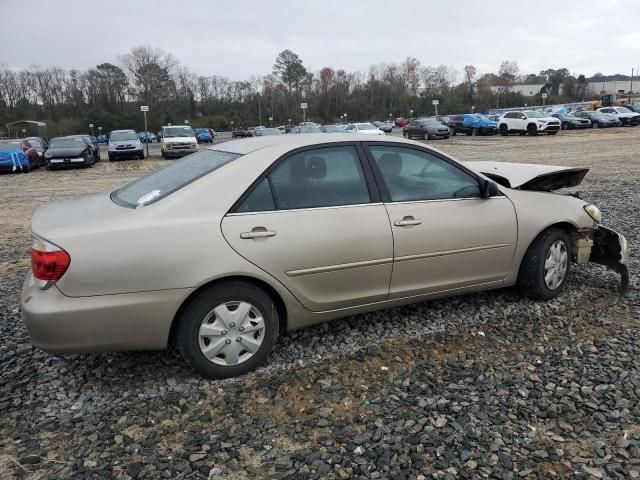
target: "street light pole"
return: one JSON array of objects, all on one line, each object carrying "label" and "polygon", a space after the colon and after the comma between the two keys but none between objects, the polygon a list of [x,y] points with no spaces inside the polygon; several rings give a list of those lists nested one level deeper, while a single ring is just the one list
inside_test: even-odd
[{"label": "street light pole", "polygon": [[89,126],[91,134],[92,138],[93,136],[93,130],[94,124],[92,123],[90,123]]},{"label": "street light pole", "polygon": [[144,105],[140,107],[140,109],[143,113],[144,118],[145,136],[145,146],[146,154],[145,158],[148,159],[149,155],[149,150],[148,152],[149,144],[149,135],[147,123],[147,112],[149,111],[149,107]]}]

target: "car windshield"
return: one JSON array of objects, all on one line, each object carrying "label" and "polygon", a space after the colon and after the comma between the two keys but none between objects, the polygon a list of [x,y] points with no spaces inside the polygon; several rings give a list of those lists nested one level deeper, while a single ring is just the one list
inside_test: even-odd
[{"label": "car windshield", "polygon": [[72,148],[85,147],[86,145],[85,141],[81,138],[56,138],[51,141],[50,146],[51,149],[58,148]]},{"label": "car windshield", "polygon": [[127,141],[138,140],[138,137],[134,131],[123,131],[121,132],[112,132],[110,136],[110,140],[113,141]]},{"label": "car windshield", "polygon": [[525,111],[524,113],[530,118],[545,118],[547,115],[541,112],[533,111]]},{"label": "car windshield", "polygon": [[633,113],[632,111],[625,107],[620,107],[616,110],[620,113]]},{"label": "car windshield", "polygon": [[112,192],[111,197],[114,202],[124,207],[136,208],[151,204],[165,197],[241,156],[239,154],[215,150],[203,150],[187,156],[165,167],[150,173]]},{"label": "car windshield", "polygon": [[32,140],[28,140],[29,145],[34,148],[38,149],[42,149],[43,147],[42,143],[40,141],[35,139],[30,139]]},{"label": "car windshield", "polygon": [[165,127],[163,130],[163,135],[165,138],[182,137],[193,137],[194,135],[192,128],[187,126],[182,126],[178,127]]},{"label": "car windshield", "polygon": [[298,128],[298,132],[301,133],[322,133],[321,129],[319,127],[311,126],[302,126]]},{"label": "car windshield", "polygon": [[207,129],[203,128],[198,128],[194,131],[200,134],[209,134],[209,131]]},{"label": "car windshield", "polygon": [[326,133],[337,133],[342,132],[344,131],[343,127],[338,126],[334,125],[328,125],[323,127],[324,128]]},{"label": "car windshield", "polygon": [[261,128],[255,130],[255,135],[258,136],[275,135],[279,135],[282,133],[276,128]]},{"label": "car windshield", "polygon": [[473,114],[477,117],[483,120],[488,121],[493,121],[490,118],[483,114]]},{"label": "car windshield", "polygon": [[359,123],[361,124],[356,124],[357,129],[360,130],[376,130],[376,127],[373,125],[369,123]]},{"label": "car windshield", "polygon": [[21,150],[21,144],[18,142],[0,142],[0,151],[12,151]]},{"label": "car windshield", "polygon": [[426,119],[420,120],[420,123],[424,125],[438,126],[442,125],[441,124],[438,120],[430,118],[428,118]]}]

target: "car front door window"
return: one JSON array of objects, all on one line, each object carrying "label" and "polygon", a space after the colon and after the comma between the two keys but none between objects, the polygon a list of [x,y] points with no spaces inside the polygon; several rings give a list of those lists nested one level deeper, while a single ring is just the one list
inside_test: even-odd
[{"label": "car front door window", "polygon": [[382,146],[370,146],[371,152],[388,192],[391,202],[398,202],[436,200],[480,197],[479,185],[475,178],[453,165],[429,153],[419,150],[404,147]]}]

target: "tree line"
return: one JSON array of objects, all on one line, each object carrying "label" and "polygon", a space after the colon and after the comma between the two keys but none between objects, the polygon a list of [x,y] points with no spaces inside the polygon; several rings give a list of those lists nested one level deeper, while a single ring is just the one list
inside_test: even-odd
[{"label": "tree line", "polygon": [[[521,75],[516,61],[503,61],[497,72],[479,76],[474,65],[466,65],[462,72],[448,65],[425,66],[416,58],[408,57],[401,63],[384,63],[370,66],[367,72],[351,72],[327,66],[316,72],[309,71],[300,57],[291,50],[284,50],[276,58],[271,72],[263,76],[255,76],[243,81],[235,81],[223,76],[201,76],[183,66],[173,55],[155,47],[145,45],[135,47],[119,58],[119,64],[103,63],[84,71],[54,67],[32,67],[17,71],[0,65],[0,130],[6,123],[18,120],[37,120],[47,122],[50,136],[87,130],[88,123],[103,127],[104,131],[119,128],[144,129],[140,105],[149,105],[149,128],[154,131],[166,123],[180,124],[187,120],[193,125],[227,130],[232,124],[239,126],[297,123],[302,120],[301,102],[308,103],[307,119],[323,122],[382,119],[434,114],[432,101],[438,99],[439,114],[487,111],[491,108],[538,104],[542,99],[534,97],[527,98],[511,90],[516,83],[539,83],[549,95],[548,103],[585,100],[588,79],[583,75],[572,75],[567,68],[542,70],[539,74]],[[597,80],[607,80],[602,74],[596,74]],[[625,75],[616,75],[614,79],[627,79]]]}]

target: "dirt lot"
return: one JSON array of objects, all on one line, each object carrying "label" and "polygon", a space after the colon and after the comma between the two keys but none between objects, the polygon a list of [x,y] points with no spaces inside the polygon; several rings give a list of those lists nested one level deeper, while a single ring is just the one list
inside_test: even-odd
[{"label": "dirt lot", "polygon": [[0,322],[0,478],[421,478],[640,478],[640,300],[637,277],[640,233],[640,127],[567,132],[551,137],[457,137],[428,143],[462,160],[491,160],[590,167],[590,172],[581,186],[584,198],[602,208],[605,223],[627,235],[631,247],[632,288],[623,298],[616,290],[618,277],[597,266],[574,268],[567,291],[549,304],[525,300],[513,289],[464,296],[368,314],[326,324],[282,337],[268,367],[241,378],[217,382],[201,380],[170,353],[122,353],[57,357],[32,349],[20,319],[19,288],[29,264],[29,217],[40,204],[66,196],[108,190],[166,163],[161,160],[102,162],[92,168],[0,176]]}]

